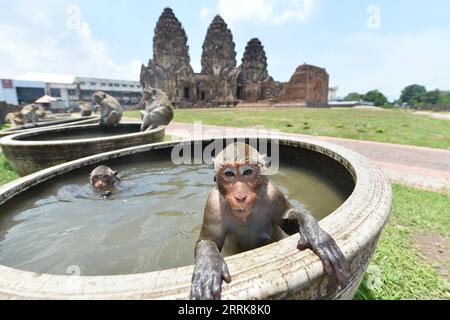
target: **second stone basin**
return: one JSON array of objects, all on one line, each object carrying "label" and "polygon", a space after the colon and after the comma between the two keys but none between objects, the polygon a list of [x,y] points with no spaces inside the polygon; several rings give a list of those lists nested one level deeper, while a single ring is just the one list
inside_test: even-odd
[{"label": "second stone basin", "polygon": [[92,124],[97,123],[99,118],[100,117],[92,116],[90,117],[81,117],[83,118],[68,117],[61,119],[31,123],[19,126],[6,129],[0,131],[0,138],[13,134],[29,132],[33,130],[48,129],[70,126]]},{"label": "second stone basin", "polygon": [[7,159],[16,171],[23,176],[66,162],[95,154],[146,144],[163,141],[165,134],[165,126],[161,126],[153,130],[140,132],[140,123],[122,123],[117,126],[111,127],[102,127],[96,124],[77,126],[61,127],[44,130],[34,130],[5,137],[0,140],[0,145]]}]

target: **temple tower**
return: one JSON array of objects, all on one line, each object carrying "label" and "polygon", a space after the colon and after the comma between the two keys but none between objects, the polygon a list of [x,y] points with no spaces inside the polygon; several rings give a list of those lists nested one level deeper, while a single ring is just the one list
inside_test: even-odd
[{"label": "temple tower", "polygon": [[267,80],[268,74],[267,67],[268,67],[266,55],[264,48],[261,43],[259,39],[253,38],[248,42],[242,59],[242,63],[241,67],[244,77],[244,81],[247,83],[254,83]]},{"label": "temple tower", "polygon": [[269,93],[267,89],[267,82],[269,81],[269,77],[267,69],[267,59],[266,54],[260,40],[256,38],[253,38],[247,43],[240,68],[240,73],[238,78],[237,97],[241,100],[257,101],[268,98]]},{"label": "temple tower", "polygon": [[144,86],[159,88],[168,94],[169,98],[173,100],[190,100],[194,96],[195,86],[193,79],[193,70],[190,64],[189,47],[187,44],[188,39],[185,31],[173,12],[171,8],[165,8],[157,23],[154,31],[153,46],[153,60],[150,60],[147,67],[142,66],[141,71],[141,85]]},{"label": "temple tower", "polygon": [[231,31],[223,19],[218,14],[213,20],[208,29],[203,45],[203,51],[201,60],[202,70],[201,74],[209,76],[214,83],[210,88],[209,95],[214,100],[235,100],[237,82],[236,57],[235,45]]},{"label": "temple tower", "polygon": [[155,28],[153,40],[153,63],[160,67],[165,71],[176,70],[186,65],[190,65],[189,48],[187,44],[188,39],[185,30],[170,8],[166,8],[160,17]]},{"label": "temple tower", "polygon": [[236,58],[235,45],[231,31],[223,19],[218,14],[213,20],[208,29],[203,45],[203,50],[201,62],[202,68],[202,74],[214,75],[219,76],[223,75],[230,71],[236,67]]}]

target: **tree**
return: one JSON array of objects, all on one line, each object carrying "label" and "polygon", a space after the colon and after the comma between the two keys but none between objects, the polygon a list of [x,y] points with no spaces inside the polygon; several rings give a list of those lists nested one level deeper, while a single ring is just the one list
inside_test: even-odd
[{"label": "tree", "polygon": [[359,101],[363,99],[364,95],[354,92],[350,93],[344,98],[344,101]]},{"label": "tree", "polygon": [[439,99],[437,103],[437,104],[442,105],[450,105],[450,91],[442,91],[441,90]]},{"label": "tree", "polygon": [[376,90],[372,90],[372,91],[367,92],[365,96],[364,95],[364,100],[369,102],[373,102],[375,106],[383,106],[387,104],[388,102],[388,100],[385,95],[383,95],[380,91]]},{"label": "tree", "polygon": [[426,93],[425,98],[425,102],[430,105],[436,105],[440,98],[441,94],[440,90],[436,89],[437,90],[433,90]]},{"label": "tree", "polygon": [[426,101],[426,96],[427,92],[425,87],[420,85],[414,84],[413,85],[407,86],[402,92],[400,97],[400,101],[403,103],[407,103],[408,105],[412,105],[412,106],[420,104]]}]

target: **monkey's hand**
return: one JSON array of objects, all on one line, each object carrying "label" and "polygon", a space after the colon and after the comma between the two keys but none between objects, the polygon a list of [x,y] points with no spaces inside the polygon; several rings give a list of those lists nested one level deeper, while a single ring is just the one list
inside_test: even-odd
[{"label": "monkey's hand", "polygon": [[347,286],[349,281],[345,273],[348,273],[348,266],[343,254],[332,237],[322,229],[313,217],[308,215],[302,215],[302,217],[298,219],[299,223],[299,227],[300,239],[297,248],[300,250],[311,249],[320,259],[323,265],[324,271],[329,276],[328,291],[330,291],[338,287],[343,288]]},{"label": "monkey's hand", "polygon": [[231,277],[226,262],[219,251],[215,242],[211,241],[201,241],[197,244],[196,253],[196,264],[192,279],[190,299],[195,300],[221,300],[222,279],[229,284],[231,281]]}]

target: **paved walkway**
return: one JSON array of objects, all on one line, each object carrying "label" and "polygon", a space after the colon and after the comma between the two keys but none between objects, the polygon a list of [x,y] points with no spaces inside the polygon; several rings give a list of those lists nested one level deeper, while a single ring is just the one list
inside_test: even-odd
[{"label": "paved walkway", "polygon": [[[428,148],[394,144],[346,139],[329,137],[321,137],[305,135],[281,133],[281,135],[287,137],[292,136],[303,137],[309,139],[334,143],[355,151],[367,157],[383,169],[386,175],[392,182],[401,183],[423,189],[437,191],[443,191],[450,194],[450,151],[441,149]],[[207,133],[203,138],[207,138],[212,136],[231,135],[242,135],[255,133],[258,130],[254,128],[247,129],[241,128],[227,128],[215,126],[205,126],[202,127]],[[166,132],[167,134],[185,138],[202,138],[201,132],[194,133],[194,125],[185,123],[171,123],[167,128]]]}]

